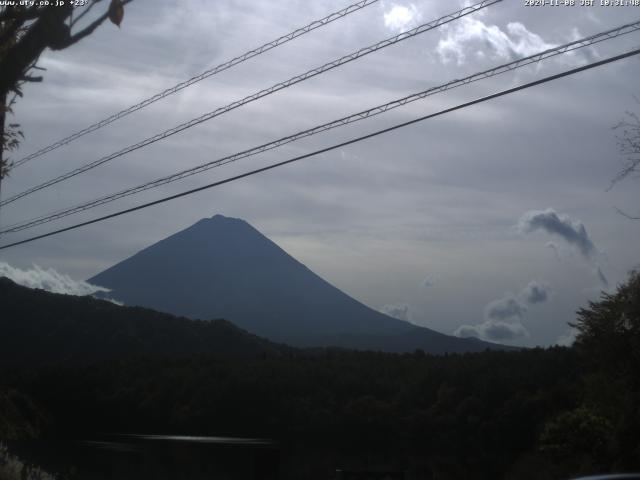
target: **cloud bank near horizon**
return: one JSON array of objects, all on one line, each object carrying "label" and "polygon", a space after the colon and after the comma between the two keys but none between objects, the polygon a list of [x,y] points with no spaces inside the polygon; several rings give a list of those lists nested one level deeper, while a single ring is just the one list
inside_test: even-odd
[{"label": "cloud bank near horizon", "polygon": [[92,295],[99,292],[106,293],[111,290],[97,286],[84,281],[78,281],[65,274],[59,272],[52,268],[44,269],[36,265],[29,269],[24,270],[19,268],[14,267],[5,262],[0,261],[0,277],[6,277],[18,284],[33,289],[41,289],[53,293],[81,296]]}]

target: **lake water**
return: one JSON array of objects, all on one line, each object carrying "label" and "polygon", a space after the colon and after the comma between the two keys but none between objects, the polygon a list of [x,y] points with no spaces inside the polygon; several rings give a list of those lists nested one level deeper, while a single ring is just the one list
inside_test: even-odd
[{"label": "lake water", "polygon": [[75,441],[42,442],[11,446],[21,458],[38,465],[47,471],[62,475],[70,480],[215,480],[245,480],[249,479],[270,480],[278,478],[281,460],[279,447],[274,442],[264,439],[147,435],[105,435],[97,438]]}]

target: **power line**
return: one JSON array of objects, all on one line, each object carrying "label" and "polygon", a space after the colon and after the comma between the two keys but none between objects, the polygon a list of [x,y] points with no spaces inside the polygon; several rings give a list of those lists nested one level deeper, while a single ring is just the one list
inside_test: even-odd
[{"label": "power line", "polygon": [[14,162],[13,168],[18,167],[34,159],[74,141],[83,136],[99,129],[149,105],[194,84],[286,43],[314,30],[327,25],[350,14],[358,11],[379,1],[380,0],[361,0],[321,19],[312,22],[289,33],[201,73],[187,80],[145,99],[138,103],[114,114],[77,132],[72,134]]},{"label": "power line", "polygon": [[247,104],[306,80],[379,50],[426,32],[492,5],[500,2],[503,0],[484,0],[478,3],[414,28],[352,53],[284,81],[220,108],[146,139],[142,141],[99,159],[14,195],[0,202],[0,208],[21,198],[90,170],[121,156],[144,147]]},{"label": "power line", "polygon": [[72,230],[143,209],[228,183],[311,157],[334,150],[402,128],[419,122],[478,104],[522,90],[529,88],[597,67],[629,57],[640,54],[640,48],[622,54],[546,77],[467,102],[430,114],[380,130],[337,144],[283,161],[263,167],[183,192],[87,221],[5,245],[0,246],[0,250],[23,244]]},{"label": "power line", "polygon": [[456,79],[442,85],[431,88],[318,126],[236,153],[134,187],[26,221],[13,224],[0,231],[0,235],[17,232],[100,206],[113,201],[157,187],[224,165],[277,148],[283,145],[339,127],[372,117],[426,97],[517,69],[556,56],[640,30],[640,20],[627,24],[602,32],[501,65],[469,76],[462,79]]}]

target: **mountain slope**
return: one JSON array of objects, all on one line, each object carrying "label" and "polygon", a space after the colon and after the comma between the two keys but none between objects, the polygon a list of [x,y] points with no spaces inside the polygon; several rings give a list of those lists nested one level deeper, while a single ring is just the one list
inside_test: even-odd
[{"label": "mountain slope", "polygon": [[91,283],[111,289],[110,296],[129,305],[140,305],[191,318],[225,318],[257,335],[298,346],[320,346],[333,345],[394,351],[409,351],[420,348],[432,353],[474,351],[496,346],[472,340],[451,337],[392,318],[371,309],[350,297],[315,274],[243,220],[216,215],[156,243],[90,279]]},{"label": "mountain slope", "polygon": [[279,356],[288,353],[291,349],[252,335],[223,320],[198,321],[181,318],[139,307],[125,307],[94,298],[55,294],[18,285],[3,276],[0,280],[0,296],[3,312],[0,318],[0,366],[35,366],[61,364],[84,364],[99,361],[141,355],[182,356],[194,354],[210,354],[231,357]]}]

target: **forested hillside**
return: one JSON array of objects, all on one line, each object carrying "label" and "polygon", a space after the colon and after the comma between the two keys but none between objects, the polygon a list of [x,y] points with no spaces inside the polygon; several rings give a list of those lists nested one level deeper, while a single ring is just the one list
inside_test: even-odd
[{"label": "forested hillside", "polygon": [[437,356],[426,355],[419,350],[411,354],[356,352],[336,349],[280,351],[280,355],[259,355],[231,358],[218,355],[164,356],[151,355],[76,367],[63,366],[5,370],[1,375],[4,390],[14,389],[40,409],[38,415],[47,419],[44,436],[82,438],[97,432],[165,433],[276,438],[282,446],[287,474],[294,478],[325,478],[336,467],[407,470],[413,478],[554,479],[589,473],[640,469],[640,363],[638,359],[640,332],[640,277],[635,275],[615,293],[579,311],[576,323],[580,333],[574,347]]},{"label": "forested hillside", "polygon": [[3,311],[0,320],[0,366],[77,365],[131,356],[148,355],[178,356],[202,353],[236,357],[264,355],[281,355],[291,348],[270,342],[249,333],[224,320],[201,321],[182,318],[139,307],[124,307],[88,296],[82,297],[55,294],[20,286],[5,278],[0,278],[0,295]]}]

